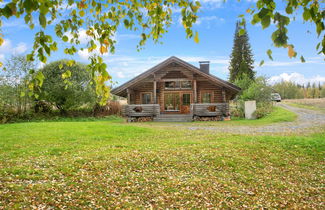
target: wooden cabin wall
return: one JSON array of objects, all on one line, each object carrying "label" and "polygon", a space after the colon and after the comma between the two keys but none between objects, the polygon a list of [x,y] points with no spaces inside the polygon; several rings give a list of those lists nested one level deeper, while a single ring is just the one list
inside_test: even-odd
[{"label": "wooden cabin wall", "polygon": [[214,85],[208,81],[197,81],[197,89],[198,99],[197,103],[201,103],[202,95],[202,91],[212,91],[213,93],[212,102],[215,103],[223,103],[222,94],[222,89],[219,87],[215,85]]},{"label": "wooden cabin wall", "polygon": [[143,103],[141,101],[141,93],[146,92],[150,92],[152,95],[152,101],[153,99],[153,82],[144,82],[142,83],[134,89],[135,100],[135,104],[139,104]]},{"label": "wooden cabin wall", "polygon": [[[164,97],[164,91],[165,93],[164,86],[164,79],[183,79],[187,78],[190,80],[196,79],[197,83],[197,103],[201,103],[202,91],[212,91],[213,93],[212,103],[223,103],[222,91],[221,87],[214,84],[204,77],[199,75],[195,75],[189,70],[183,67],[179,66],[169,66],[154,74],[158,81],[157,84],[157,103],[161,105],[161,111],[164,111],[164,105],[163,107]],[[142,82],[139,82],[138,85],[132,88],[133,94],[131,97],[131,104],[142,104],[141,97],[141,93],[146,92],[150,92],[152,95],[152,101],[153,99],[153,77],[151,77]],[[226,102],[228,102],[231,96],[231,92],[226,89]],[[192,88],[192,102],[194,99],[194,91]],[[174,90],[175,92],[180,91],[184,91],[182,90]]]}]

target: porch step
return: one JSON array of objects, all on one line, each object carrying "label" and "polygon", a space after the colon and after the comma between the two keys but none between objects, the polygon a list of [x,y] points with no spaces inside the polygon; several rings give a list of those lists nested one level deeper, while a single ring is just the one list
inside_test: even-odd
[{"label": "porch step", "polygon": [[158,117],[154,118],[154,120],[152,121],[159,122],[189,122],[193,121],[192,119],[192,115],[182,114],[162,114]]}]

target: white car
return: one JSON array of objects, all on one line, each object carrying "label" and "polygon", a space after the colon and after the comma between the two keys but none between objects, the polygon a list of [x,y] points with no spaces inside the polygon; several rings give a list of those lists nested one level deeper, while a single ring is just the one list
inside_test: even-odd
[{"label": "white car", "polygon": [[271,93],[271,99],[272,101],[281,102],[281,97],[279,93]]}]

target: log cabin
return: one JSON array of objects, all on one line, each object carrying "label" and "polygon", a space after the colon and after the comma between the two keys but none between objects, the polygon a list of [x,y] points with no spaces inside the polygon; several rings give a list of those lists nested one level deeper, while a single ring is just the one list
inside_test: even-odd
[{"label": "log cabin", "polygon": [[203,61],[199,62],[199,68],[184,61],[174,56],[172,56],[164,61],[118,87],[112,89],[111,93],[123,97],[127,98],[128,104],[122,107],[122,112],[129,122],[136,121],[182,121],[205,120],[221,120],[229,118],[229,101],[233,99],[240,90],[240,88],[233,84],[223,80],[211,74],[209,67],[209,61]]}]

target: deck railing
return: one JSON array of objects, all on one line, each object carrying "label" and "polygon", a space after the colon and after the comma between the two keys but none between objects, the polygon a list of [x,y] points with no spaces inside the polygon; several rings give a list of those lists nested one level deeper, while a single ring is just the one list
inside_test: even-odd
[{"label": "deck railing", "polygon": [[135,104],[131,105],[124,105],[122,108],[122,115],[128,117],[154,117],[159,115],[160,113],[160,108],[159,104]]},{"label": "deck railing", "polygon": [[[193,116],[207,117],[222,116],[228,116],[229,112],[229,104],[227,103],[202,103],[198,104],[191,104],[190,113]],[[158,104],[133,104],[131,105],[124,105],[122,108],[122,115],[128,117],[158,117],[160,114],[160,105]]]},{"label": "deck railing", "polygon": [[193,115],[194,116],[208,117],[217,116],[228,116],[229,110],[229,104],[227,103],[201,103],[199,104],[191,104],[191,112]]}]

